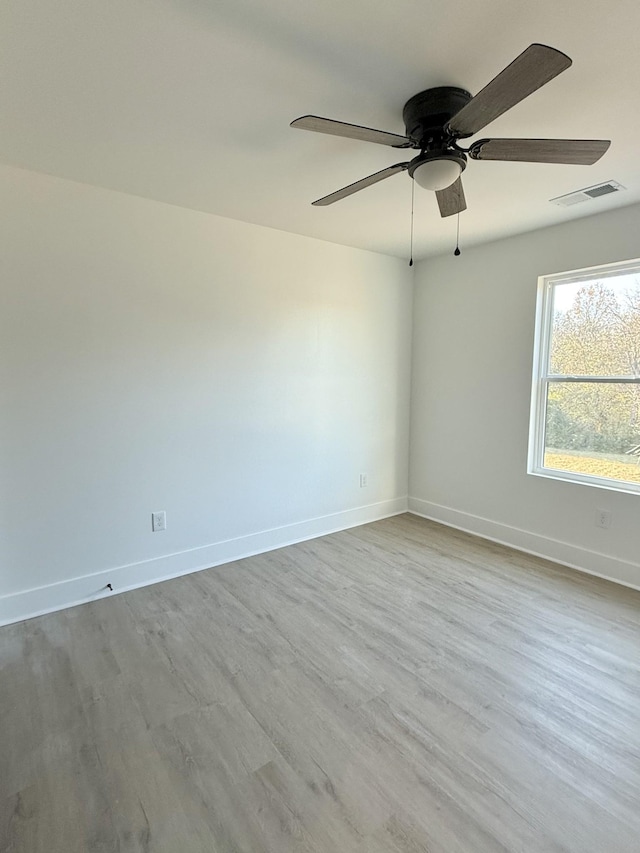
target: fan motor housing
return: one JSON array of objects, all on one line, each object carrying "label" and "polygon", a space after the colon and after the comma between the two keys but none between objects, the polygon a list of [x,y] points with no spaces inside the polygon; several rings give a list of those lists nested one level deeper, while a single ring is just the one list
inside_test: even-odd
[{"label": "fan motor housing", "polygon": [[427,149],[447,139],[449,135],[445,132],[445,127],[449,120],[461,110],[471,99],[471,94],[466,90],[456,87],[445,86],[428,89],[415,95],[407,101],[403,109],[403,119],[406,130],[406,134],[413,142],[415,146],[423,150]]}]

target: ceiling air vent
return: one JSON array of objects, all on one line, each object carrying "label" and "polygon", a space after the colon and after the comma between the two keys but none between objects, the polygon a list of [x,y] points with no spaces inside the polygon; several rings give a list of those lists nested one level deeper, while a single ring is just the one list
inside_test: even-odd
[{"label": "ceiling air vent", "polygon": [[569,206],[590,200],[626,189],[624,186],[617,182],[612,180],[551,199],[550,202],[562,206]]}]

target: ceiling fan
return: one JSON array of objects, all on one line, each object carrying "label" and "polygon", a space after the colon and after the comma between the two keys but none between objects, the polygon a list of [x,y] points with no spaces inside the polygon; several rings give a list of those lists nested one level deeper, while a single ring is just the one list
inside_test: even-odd
[{"label": "ceiling fan", "polygon": [[405,136],[311,115],[302,116],[291,123],[292,127],[405,149],[417,149],[420,153],[411,160],[392,165],[313,202],[317,206],[329,205],[404,170],[421,186],[435,191],[441,216],[446,217],[467,209],[460,175],[467,165],[467,155],[474,160],[490,160],[593,165],[611,146],[608,140],[530,139],[481,139],[462,149],[458,140],[470,137],[569,67],[573,63],[567,55],[549,46],[535,43],[527,48],[474,97],[464,89],[450,86],[431,88],[414,95],[404,106],[403,117],[406,130]]}]

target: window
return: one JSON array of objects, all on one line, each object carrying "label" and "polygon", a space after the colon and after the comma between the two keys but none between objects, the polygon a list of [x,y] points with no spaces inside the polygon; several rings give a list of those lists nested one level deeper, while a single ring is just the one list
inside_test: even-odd
[{"label": "window", "polygon": [[529,453],[529,473],[632,492],[640,493],[640,260],[542,277],[539,282]]}]

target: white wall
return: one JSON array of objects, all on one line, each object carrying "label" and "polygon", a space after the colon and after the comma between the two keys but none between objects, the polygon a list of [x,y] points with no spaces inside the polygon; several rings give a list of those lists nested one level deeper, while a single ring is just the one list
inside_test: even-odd
[{"label": "white wall", "polygon": [[[444,256],[417,264],[415,293],[410,473],[410,508],[422,514],[630,584],[640,585],[640,496],[530,476],[526,473],[528,431],[537,279],[539,275],[638,257],[640,253],[640,207],[633,206],[467,250],[459,258]],[[595,508],[611,510],[614,520],[609,531],[594,527]]]},{"label": "white wall", "polygon": [[[406,509],[412,283],[405,262],[17,169],[1,167],[0,188],[3,227],[0,231],[0,573],[0,623],[98,595],[108,580],[120,589]],[[152,534],[149,516],[154,509],[167,511],[168,531]],[[359,472],[370,475],[367,489],[359,488]]]}]

